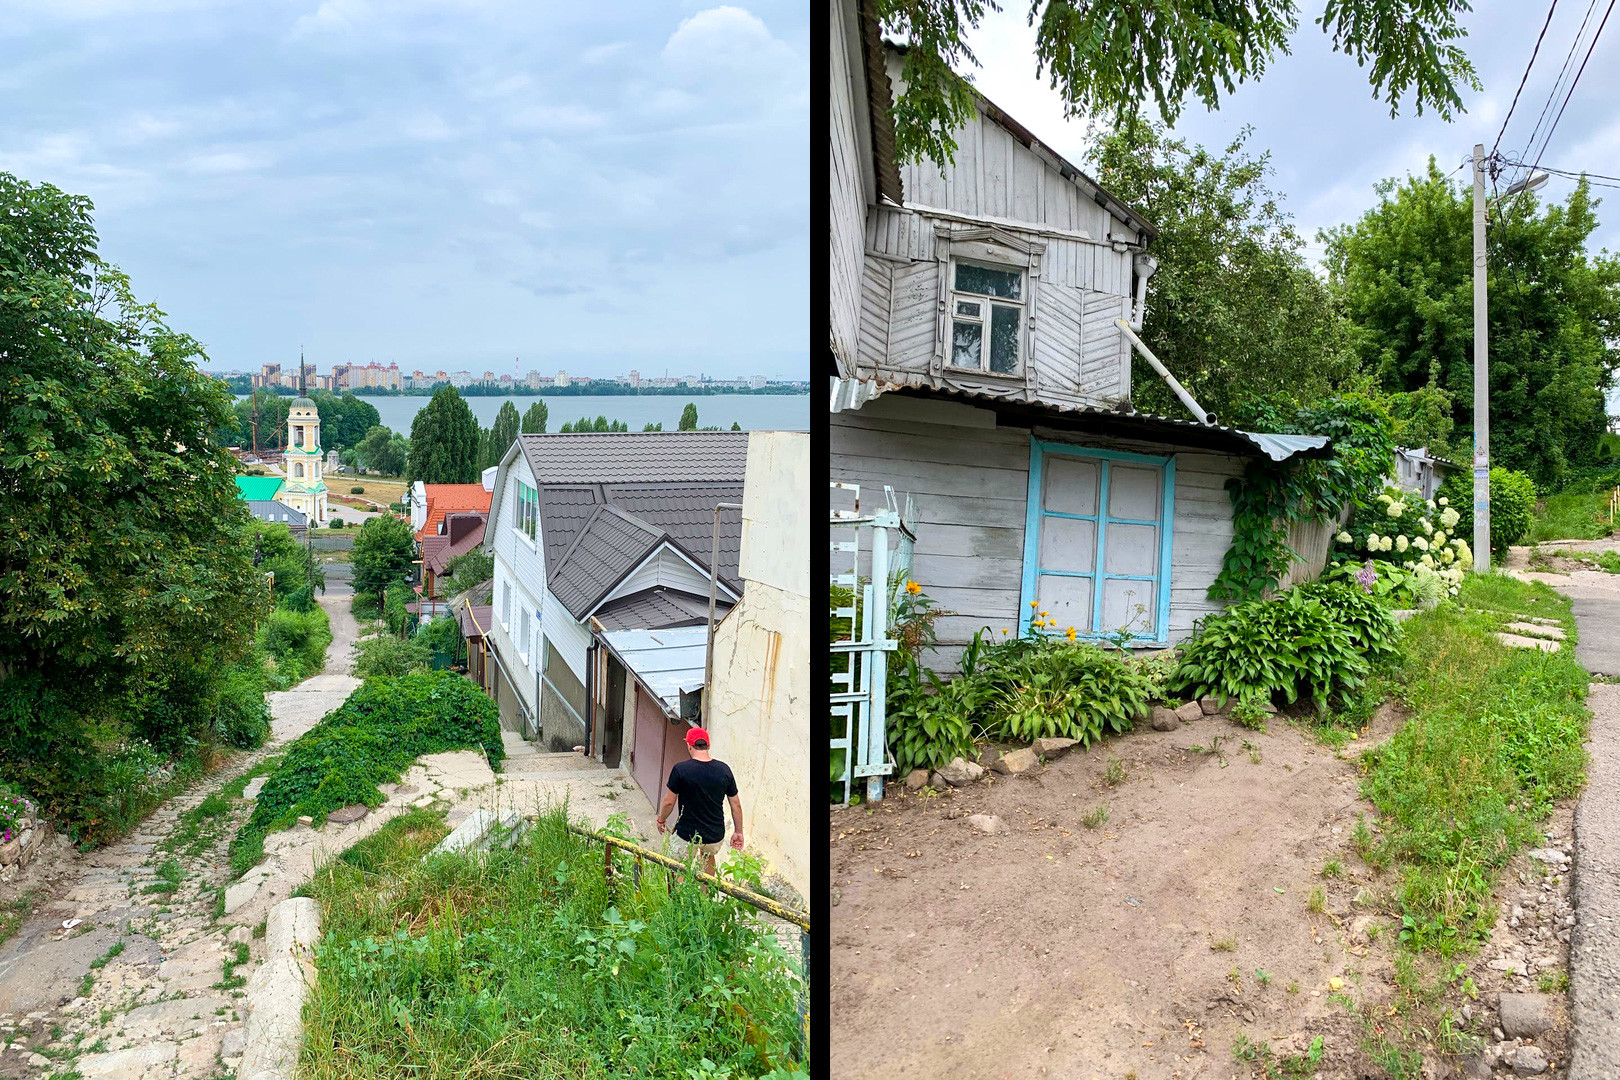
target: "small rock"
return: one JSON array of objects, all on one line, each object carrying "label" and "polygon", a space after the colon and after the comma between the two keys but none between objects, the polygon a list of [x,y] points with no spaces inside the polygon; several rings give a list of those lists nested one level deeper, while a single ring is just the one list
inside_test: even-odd
[{"label": "small rock", "polygon": [[1217,715],[1220,711],[1215,699],[1212,696],[1206,695],[1199,698],[1197,702],[1204,716],[1205,715]]},{"label": "small rock", "polygon": [[1066,752],[1079,743],[1077,740],[1057,737],[1044,737],[1037,739],[1031,744],[1031,748],[1038,756],[1049,759]]},{"label": "small rock", "polygon": [[245,926],[235,926],[226,934],[226,942],[229,944],[235,944],[239,943],[250,944],[252,939],[252,933],[250,928]]},{"label": "small rock", "polygon": [[838,906],[841,902],[841,889],[835,888],[831,890],[830,897],[831,906]]},{"label": "small rock", "polygon": [[297,818],[297,824],[305,826],[313,826],[313,817],[308,815],[302,815]]},{"label": "small rock", "polygon": [[991,767],[998,758],[1001,752],[996,748],[992,746],[987,746],[980,751],[976,759],[977,763],[982,767],[987,768]]},{"label": "small rock", "polygon": [[1554,1026],[1557,1018],[1556,1008],[1551,997],[1541,993],[1521,993],[1505,992],[1500,994],[1498,1007],[1500,1028],[1511,1038],[1529,1038],[1538,1035]]},{"label": "small rock", "polygon": [[907,774],[904,783],[905,790],[912,792],[920,790],[927,785],[929,777],[929,770],[918,768]]},{"label": "small rock", "polygon": [[1492,1066],[1494,1059],[1489,1056],[1489,1050],[1485,1055],[1474,1057],[1468,1060],[1463,1067],[1462,1076],[1467,1080],[1490,1080],[1492,1073]]},{"label": "small rock", "polygon": [[990,835],[1000,834],[1004,827],[1000,818],[992,815],[975,814],[968,817],[968,823],[980,831]]},{"label": "small rock", "polygon": [[979,779],[984,775],[984,769],[976,763],[967,761],[958,756],[938,771],[946,782],[954,786],[960,786]]},{"label": "small rock", "polygon": [[1151,718],[1151,725],[1153,730],[1163,732],[1177,730],[1182,722],[1175,712],[1162,706],[1156,706],[1152,709]]},{"label": "small rock", "polygon": [[52,1064],[51,1059],[37,1053],[30,1053],[28,1060],[30,1064],[38,1068],[43,1068]]},{"label": "small rock", "polygon": [[992,764],[991,769],[1004,775],[1017,775],[1025,772],[1034,767],[1039,763],[1035,752],[1029,748],[1021,748],[1004,753]]},{"label": "small rock", "polygon": [[1502,957],[1489,961],[1487,966],[1493,970],[1505,972],[1516,970],[1522,971],[1525,965],[1521,959]]},{"label": "small rock", "polygon": [[1560,866],[1567,861],[1567,856],[1560,850],[1553,848],[1541,848],[1528,851],[1529,857],[1534,860],[1552,866]]},{"label": "small rock", "polygon": [[932,771],[929,777],[929,785],[937,791],[944,790],[949,786],[942,774],[938,771]]},{"label": "small rock", "polygon": [[1176,716],[1183,722],[1190,722],[1201,718],[1206,714],[1197,701],[1189,701],[1174,710]]},{"label": "small rock", "polygon": [[1540,1074],[1548,1069],[1548,1063],[1545,1055],[1541,1049],[1533,1045],[1525,1045],[1517,1048],[1513,1055],[1511,1066],[1515,1074],[1523,1076]]},{"label": "small rock", "polygon": [[1516,904],[1511,911],[1511,919],[1521,919],[1524,913],[1522,907]]},{"label": "small rock", "polygon": [[17,838],[0,843],[0,865],[9,866],[17,861],[21,854],[21,843]]},{"label": "small rock", "polygon": [[238,1026],[225,1033],[221,1046],[220,1053],[223,1058],[229,1058],[238,1056],[242,1054],[245,1046],[245,1027]]},{"label": "small rock", "polygon": [[267,777],[260,776],[255,778],[246,785],[242,796],[246,799],[256,799],[259,795],[266,783]]}]

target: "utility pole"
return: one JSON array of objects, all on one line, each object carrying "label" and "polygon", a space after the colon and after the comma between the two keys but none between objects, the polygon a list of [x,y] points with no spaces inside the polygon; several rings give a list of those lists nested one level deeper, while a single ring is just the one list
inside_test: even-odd
[{"label": "utility pole", "polygon": [[1473,457],[1474,495],[1473,538],[1474,572],[1490,573],[1490,539],[1488,348],[1488,322],[1485,173],[1485,152],[1482,144],[1475,144],[1473,152],[1474,355],[1474,452]]}]

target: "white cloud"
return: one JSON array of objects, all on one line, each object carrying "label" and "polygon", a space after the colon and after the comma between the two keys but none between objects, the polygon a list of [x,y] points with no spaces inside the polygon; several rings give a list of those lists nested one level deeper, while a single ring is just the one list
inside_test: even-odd
[{"label": "white cloud", "polygon": [[797,58],[790,47],[773,36],[762,21],[747,10],[731,6],[722,6],[703,11],[682,21],[666,43],[662,52],[663,59],[673,72],[689,80],[701,82],[728,75],[752,75],[779,72],[783,65],[798,66]]},{"label": "white cloud", "polygon": [[189,156],[182,165],[191,172],[210,174],[225,174],[251,172],[261,170],[270,164],[273,158],[262,152],[228,151],[217,151]]}]

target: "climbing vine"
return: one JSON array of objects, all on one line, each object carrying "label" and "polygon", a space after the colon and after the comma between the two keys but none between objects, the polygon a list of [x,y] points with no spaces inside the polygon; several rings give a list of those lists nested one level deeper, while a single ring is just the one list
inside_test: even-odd
[{"label": "climbing vine", "polygon": [[1226,486],[1233,503],[1233,541],[1208,595],[1211,599],[1232,604],[1257,597],[1277,585],[1296,555],[1287,545],[1287,533],[1295,523],[1330,521],[1357,499],[1375,498],[1392,466],[1394,449],[1391,416],[1380,403],[1358,395],[1346,395],[1307,407],[1287,408],[1259,405],[1246,418],[1249,429],[1285,434],[1326,435],[1330,440],[1331,452],[1327,457],[1278,461],[1262,458],[1250,463],[1243,476],[1229,479]]}]

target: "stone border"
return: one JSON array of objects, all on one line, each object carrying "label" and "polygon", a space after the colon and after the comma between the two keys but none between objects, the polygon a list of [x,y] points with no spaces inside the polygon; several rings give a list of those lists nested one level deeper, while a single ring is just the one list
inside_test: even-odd
[{"label": "stone border", "polygon": [[315,979],[314,948],[320,933],[320,912],[316,901],[305,896],[283,900],[271,909],[267,921],[265,962],[254,971],[247,982],[243,1004],[247,1011],[243,1055],[236,1073],[238,1080],[292,1080],[302,1044],[302,1007]]}]

